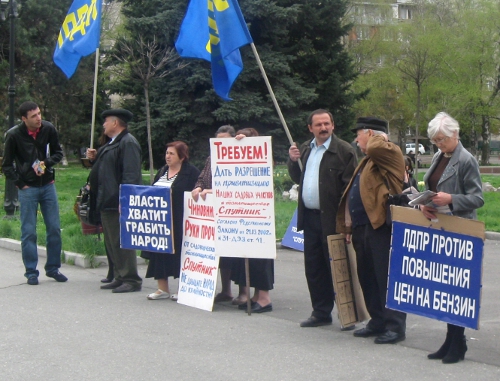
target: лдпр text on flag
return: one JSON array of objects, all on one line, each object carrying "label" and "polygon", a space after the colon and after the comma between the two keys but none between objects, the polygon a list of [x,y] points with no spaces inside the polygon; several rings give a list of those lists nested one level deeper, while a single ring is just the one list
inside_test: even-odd
[{"label": "\u043b\u0434\u043f\u0440 text on flag", "polygon": [[186,58],[199,58],[211,62],[213,86],[217,94],[226,100],[230,100],[229,95],[231,87],[243,68],[239,48],[253,42],[240,9],[236,0],[191,0],[181,27],[179,35],[175,45],[180,56]]}]

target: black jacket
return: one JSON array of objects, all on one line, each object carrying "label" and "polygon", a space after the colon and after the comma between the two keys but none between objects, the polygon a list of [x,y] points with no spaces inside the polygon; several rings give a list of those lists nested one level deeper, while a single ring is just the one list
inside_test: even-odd
[{"label": "black jacket", "polygon": [[[63,156],[63,152],[59,143],[57,131],[51,123],[43,120],[42,124],[37,135],[36,140],[28,134],[28,130],[24,122],[18,125],[13,127],[6,132],[4,154],[2,165],[2,169],[8,179],[12,180],[20,190],[25,186],[36,187],[43,186],[55,180],[53,166],[60,162]],[[37,159],[44,162],[46,167],[45,172],[42,176],[37,176],[32,166]]]},{"label": "black jacket", "polygon": [[[183,227],[184,205],[184,192],[191,192],[197,182],[200,172],[196,167],[189,163],[183,161],[180,171],[171,186],[172,204],[173,229],[174,235],[174,246],[176,254],[180,254],[182,249]],[[157,173],[154,179],[153,184],[157,182],[168,170],[168,166],[164,165]],[[149,259],[149,252],[142,252],[141,257]]]},{"label": "black jacket", "polygon": [[119,189],[121,184],[129,184],[142,185],[141,160],[141,149],[139,144],[135,138],[125,129],[118,135],[112,143],[102,146],[98,151],[89,176],[90,182],[91,208],[91,212],[100,212],[106,210],[110,210],[117,211],[119,206]]},{"label": "black jacket", "polygon": [[[339,203],[342,195],[353,174],[357,164],[357,158],[353,147],[348,143],[332,135],[332,139],[330,145],[323,155],[320,165],[319,172],[319,192],[321,216],[321,223],[324,237],[329,235],[336,234],[336,217]],[[289,159],[287,163],[289,174],[293,181],[300,185],[298,199],[298,207],[297,230],[304,230],[304,214],[305,206],[302,199],[302,189],[307,162],[311,150],[310,145],[312,139],[304,143],[299,147],[304,170],[300,170],[298,162],[293,162]]]}]

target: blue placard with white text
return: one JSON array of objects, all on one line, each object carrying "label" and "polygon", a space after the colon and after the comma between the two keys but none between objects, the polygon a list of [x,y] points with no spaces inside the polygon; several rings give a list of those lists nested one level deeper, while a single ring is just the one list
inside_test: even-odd
[{"label": "blue placard with white text", "polygon": [[288,247],[300,251],[304,251],[304,238],[303,231],[297,231],[297,209],[296,209],[289,225],[281,242],[282,246]]},{"label": "blue placard with white text", "polygon": [[423,316],[461,326],[478,329],[479,323],[482,281],[482,264],[484,243],[482,239],[478,237],[395,221],[393,221],[392,249],[390,261],[387,300],[387,307],[392,309]]},{"label": "blue placard with white text", "polygon": [[161,253],[174,253],[173,238],[171,204],[171,192],[169,187],[157,186],[144,186],[138,185],[122,184],[120,187],[120,233],[121,247],[127,249],[143,250]]}]

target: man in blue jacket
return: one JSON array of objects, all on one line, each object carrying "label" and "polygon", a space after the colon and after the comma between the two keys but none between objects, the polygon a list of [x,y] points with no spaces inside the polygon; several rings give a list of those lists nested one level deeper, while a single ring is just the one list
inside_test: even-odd
[{"label": "man in blue jacket", "polygon": [[119,195],[120,184],[142,185],[141,162],[141,148],[136,139],[129,133],[127,126],[133,115],[130,111],[122,109],[113,109],[102,112],[104,132],[111,140],[97,150],[93,149],[87,149],[87,156],[93,164],[90,177],[91,213],[99,215],[103,230],[106,249],[110,256],[114,265],[115,280],[111,283],[101,286],[101,289],[111,289],[113,293],[120,293],[140,291],[142,286],[142,279],[138,276],[136,250],[124,249],[120,248]]},{"label": "man in blue jacket", "polygon": [[4,155],[2,169],[8,179],[13,180],[19,192],[21,226],[22,256],[26,271],[25,276],[29,285],[37,285],[39,273],[37,269],[38,258],[36,225],[38,205],[40,205],[41,212],[46,226],[46,238],[47,260],[45,266],[45,274],[59,282],[67,282],[67,277],[60,273],[62,244],[61,238],[59,208],[55,185],[55,179],[53,166],[61,161],[63,154],[55,127],[49,122],[42,120],[40,109],[36,103],[29,101],[20,105],[19,112],[22,123],[8,130],[6,134]]}]

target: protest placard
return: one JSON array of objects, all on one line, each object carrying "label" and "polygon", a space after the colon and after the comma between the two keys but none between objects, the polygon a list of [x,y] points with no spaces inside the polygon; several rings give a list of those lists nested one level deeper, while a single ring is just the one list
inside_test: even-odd
[{"label": "protest placard", "polygon": [[437,213],[438,221],[428,221],[419,210],[392,206],[393,230],[387,298],[387,307],[393,309],[423,316],[461,326],[478,329],[481,299],[482,277],[482,263],[485,234],[484,223]]},{"label": "protest placard", "polygon": [[282,246],[288,247],[300,251],[304,251],[304,236],[303,231],[297,231],[297,208],[294,213],[291,221],[287,229],[281,242]]},{"label": "protest placard", "polygon": [[215,253],[215,230],[213,200],[212,194],[208,194],[205,201],[200,196],[198,201],[193,200],[190,192],[184,192],[184,216],[183,241],[181,255],[181,269],[179,282],[178,303],[209,311],[212,311],[214,295],[217,281],[219,258]]},{"label": "protest placard", "polygon": [[271,137],[247,137],[241,140],[233,139],[210,139],[214,203],[214,213],[216,228],[215,232],[216,238],[215,244],[217,253],[221,256],[228,257],[259,258],[276,258],[276,248],[274,210],[273,168],[271,141]]},{"label": "protest placard", "polygon": [[357,272],[356,257],[354,250],[351,244],[347,245],[345,241],[345,236],[341,234],[331,235],[327,237],[331,267],[332,276],[335,293],[335,300],[338,312],[338,317],[341,323],[342,327],[348,327],[365,320],[369,319],[369,314],[366,308]]},{"label": "protest placard", "polygon": [[174,247],[172,227],[171,198],[170,188],[166,187],[132,185],[130,184],[121,184],[120,189],[120,239],[122,248],[148,251],[162,253],[174,253]]}]

